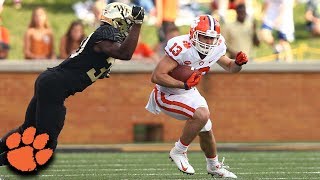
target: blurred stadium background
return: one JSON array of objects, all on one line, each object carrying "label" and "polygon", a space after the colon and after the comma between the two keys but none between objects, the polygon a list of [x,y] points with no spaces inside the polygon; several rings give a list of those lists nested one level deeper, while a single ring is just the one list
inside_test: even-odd
[{"label": "blurred stadium background", "polygon": [[[217,65],[200,83],[199,88],[207,100],[212,112],[212,116],[220,157],[226,156],[226,162],[240,179],[320,179],[320,124],[319,120],[320,114],[320,63],[319,38],[311,37],[305,29],[304,12],[304,4],[297,3],[294,10],[295,14],[296,40],[293,45],[295,61],[289,64],[273,61],[272,50],[264,44],[255,50],[256,56],[255,61],[248,64],[241,74],[226,74]],[[67,112],[65,126],[61,134],[56,159],[50,168],[41,172],[37,178],[52,179],[209,179],[209,175],[205,174],[205,161],[197,141],[190,147],[189,159],[198,173],[192,177],[181,174],[168,159],[168,152],[180,134],[183,123],[163,115],[155,116],[147,112],[144,108],[153,85],[150,81],[150,74],[155,65],[141,62],[128,62],[126,63],[117,63],[112,70],[111,78],[98,81],[82,93],[69,98],[66,102]],[[10,31],[11,47],[8,61],[0,61],[0,99],[1,135],[22,123],[27,105],[33,94],[34,81],[38,74],[46,68],[57,65],[60,61],[24,61],[22,52],[23,44],[23,35],[28,25],[32,10],[38,6],[44,6],[48,13],[51,25],[55,34],[55,48],[58,53],[58,43],[71,21],[76,19],[72,6],[78,0],[23,0],[22,9],[15,9],[10,1],[6,0],[2,14],[3,23]],[[142,35],[144,41],[151,45],[157,44],[156,27],[144,24]],[[5,168],[0,166],[0,179],[21,179]],[[188,32],[188,26],[180,26],[182,34]],[[87,25],[87,34],[94,29]]]}]

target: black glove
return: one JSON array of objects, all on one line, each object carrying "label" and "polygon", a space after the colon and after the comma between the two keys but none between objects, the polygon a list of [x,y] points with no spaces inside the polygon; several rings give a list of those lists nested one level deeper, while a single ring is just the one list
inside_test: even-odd
[{"label": "black glove", "polygon": [[144,11],[143,7],[137,6],[133,6],[132,9],[132,14],[131,14],[133,18],[133,22],[136,24],[141,24],[143,23],[144,15]]}]

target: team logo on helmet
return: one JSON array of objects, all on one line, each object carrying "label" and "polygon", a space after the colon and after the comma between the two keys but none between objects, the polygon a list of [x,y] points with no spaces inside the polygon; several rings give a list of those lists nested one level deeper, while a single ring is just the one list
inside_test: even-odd
[{"label": "team logo on helmet", "polygon": [[111,25],[119,30],[122,35],[127,36],[130,28],[132,25],[132,14],[131,16],[132,9],[131,7],[125,4],[117,2],[113,3],[111,3],[107,5],[105,9],[103,11],[101,16],[100,21],[105,22]]}]

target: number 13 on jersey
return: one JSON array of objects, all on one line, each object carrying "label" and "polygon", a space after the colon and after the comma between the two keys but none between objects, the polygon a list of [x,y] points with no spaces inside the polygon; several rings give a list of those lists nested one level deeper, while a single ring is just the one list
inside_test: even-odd
[{"label": "number 13 on jersey", "polygon": [[181,51],[182,51],[182,47],[180,46],[176,43],[174,43],[172,47],[171,46],[169,50],[174,56],[178,56]]}]

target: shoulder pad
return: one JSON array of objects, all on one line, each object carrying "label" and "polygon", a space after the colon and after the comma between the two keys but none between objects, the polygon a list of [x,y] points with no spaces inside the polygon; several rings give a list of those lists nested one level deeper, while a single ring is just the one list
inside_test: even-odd
[{"label": "shoulder pad", "polygon": [[122,42],[123,40],[123,38],[118,30],[110,25],[106,24],[101,26],[97,29],[96,28],[95,34],[96,40],[99,41],[104,40],[108,40],[118,42]]}]

